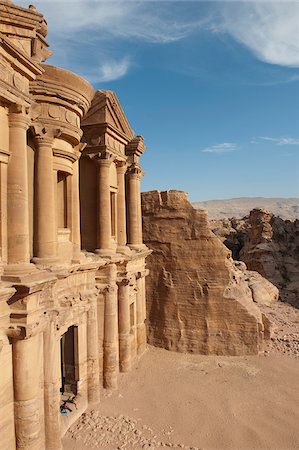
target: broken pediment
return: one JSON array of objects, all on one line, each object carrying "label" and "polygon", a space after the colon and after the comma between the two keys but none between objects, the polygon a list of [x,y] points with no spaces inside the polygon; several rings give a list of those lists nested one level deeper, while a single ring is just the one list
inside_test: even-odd
[{"label": "broken pediment", "polygon": [[134,138],[134,133],[130,126],[118,99],[115,93],[111,91],[107,91],[97,90],[92,101],[91,106],[82,122],[82,127],[95,125],[109,127],[124,137],[129,141]]}]

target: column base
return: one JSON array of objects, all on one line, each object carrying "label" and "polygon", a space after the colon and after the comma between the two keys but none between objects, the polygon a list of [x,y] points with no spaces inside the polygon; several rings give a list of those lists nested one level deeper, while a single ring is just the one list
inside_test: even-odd
[{"label": "column base", "polygon": [[86,261],[86,257],[84,253],[82,252],[76,252],[75,254],[74,252],[71,262],[73,264],[79,264],[85,261]]},{"label": "column base", "polygon": [[114,251],[116,250],[110,249],[96,249],[95,252],[98,255],[103,257],[108,256],[108,257],[110,256],[114,256],[116,252]]},{"label": "column base", "polygon": [[14,283],[25,282],[30,282],[35,281],[40,278],[40,272],[34,264],[28,263],[22,264],[8,264],[4,269],[2,277],[1,276],[2,281],[6,281]]},{"label": "column base", "polygon": [[122,254],[129,255],[131,254],[131,250],[129,246],[125,245],[121,246],[117,246],[116,251],[118,253]]},{"label": "column base", "polygon": [[128,244],[128,245],[131,250],[140,251],[147,250],[148,248],[145,244],[141,243],[143,244]]},{"label": "column base", "polygon": [[51,257],[45,258],[37,257],[33,257],[31,261],[37,266],[47,266],[56,265],[60,263],[60,261],[58,257]]}]

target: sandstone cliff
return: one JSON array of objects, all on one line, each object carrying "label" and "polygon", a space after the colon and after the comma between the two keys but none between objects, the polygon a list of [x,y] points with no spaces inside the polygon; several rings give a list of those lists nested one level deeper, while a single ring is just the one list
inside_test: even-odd
[{"label": "sandstone cliff", "polygon": [[288,302],[293,305],[299,307],[299,220],[292,221],[286,220],[276,217],[269,211],[262,209],[255,209],[250,212],[249,216],[242,219],[235,219],[211,220],[211,226],[214,233],[218,235],[228,248],[232,250],[235,259],[239,259],[245,262],[248,269],[257,271],[279,288],[281,299]]},{"label": "sandstone cliff", "polygon": [[142,194],[144,242],[154,251],[148,259],[149,276],[147,280],[147,314],[148,340],[150,344],[176,351],[224,355],[256,354],[261,350],[264,337],[269,337],[269,322],[253,300],[260,300],[260,291],[267,292],[269,302],[278,298],[278,290],[270,283],[264,282],[263,278],[247,272],[244,264],[234,262],[231,258],[231,253],[213,233],[210,229],[205,211],[194,209],[187,199],[186,193],[175,191],[150,191]]}]

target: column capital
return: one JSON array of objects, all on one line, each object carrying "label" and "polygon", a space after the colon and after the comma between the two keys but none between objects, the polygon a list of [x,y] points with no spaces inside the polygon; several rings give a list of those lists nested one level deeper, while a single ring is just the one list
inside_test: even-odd
[{"label": "column capital", "polygon": [[17,325],[6,330],[6,335],[10,338],[14,340],[27,340],[37,335],[45,330],[48,324],[48,319],[40,318],[42,319],[38,322],[32,324],[28,324],[23,326]]},{"label": "column capital", "polygon": [[118,286],[128,286],[130,284],[131,280],[128,278],[123,278],[125,279],[118,280],[117,283]]},{"label": "column capital", "polygon": [[118,161],[115,161],[117,173],[121,175],[121,174],[125,174],[127,170],[128,164],[128,162],[126,161],[116,160]]},{"label": "column capital", "polygon": [[15,127],[20,128],[27,130],[30,124],[30,116],[28,113],[28,108],[25,107],[21,105],[15,104],[9,106],[9,127],[11,128]]},{"label": "column capital", "polygon": [[147,276],[149,272],[148,268],[143,270],[136,273],[136,279],[139,279]]},{"label": "column capital", "polygon": [[141,177],[142,175],[142,171],[140,165],[138,163],[134,163],[130,165],[127,170],[127,175],[129,175],[131,177]]},{"label": "column capital", "polygon": [[63,131],[59,128],[55,128],[47,126],[33,124],[32,128],[34,135],[34,139],[37,145],[52,146],[53,144],[54,139],[60,137]]},{"label": "column capital", "polygon": [[100,152],[93,155],[91,155],[91,158],[95,160],[100,166],[106,166],[110,167],[110,165],[114,162],[115,158],[115,155],[112,153],[106,150],[104,150]]}]

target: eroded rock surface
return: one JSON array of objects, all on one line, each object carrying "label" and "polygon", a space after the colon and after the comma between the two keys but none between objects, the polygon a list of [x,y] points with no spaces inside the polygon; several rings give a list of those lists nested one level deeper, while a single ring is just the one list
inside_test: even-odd
[{"label": "eroded rock surface", "polygon": [[297,307],[299,306],[299,220],[291,221],[282,219],[263,209],[255,209],[250,212],[249,216],[239,220],[235,218],[231,219],[215,220],[211,221],[211,228],[232,251],[235,258],[244,261],[249,269],[256,271],[266,278],[279,288],[281,299]]},{"label": "eroded rock surface", "polygon": [[210,229],[206,211],[194,209],[188,200],[186,193],[177,191],[150,191],[142,194],[142,201],[144,232],[144,242],[154,251],[148,259],[149,276],[147,280],[147,314],[148,340],[150,344],[174,351],[224,355],[256,354],[262,349],[263,339],[270,336],[271,323],[261,312],[256,303],[263,297],[265,302],[275,301],[278,297],[277,289],[257,274],[247,273],[245,264],[233,262],[231,253],[221,242]]}]

